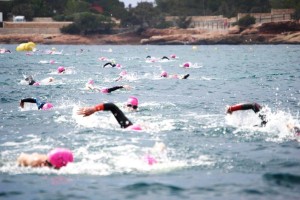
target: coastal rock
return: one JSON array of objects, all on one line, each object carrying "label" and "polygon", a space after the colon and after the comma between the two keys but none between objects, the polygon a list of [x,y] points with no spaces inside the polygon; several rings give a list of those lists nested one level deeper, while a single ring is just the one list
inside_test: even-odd
[{"label": "coastal rock", "polygon": [[140,34],[133,32],[105,35],[94,35],[86,36],[78,35],[56,34],[4,34],[0,35],[0,43],[16,44],[31,41],[38,44],[93,44],[97,45],[102,44],[157,44],[161,45],[166,44],[243,44],[300,44],[300,27],[299,22],[291,21],[284,21],[280,22],[274,22],[254,25],[240,32],[240,28],[237,26],[232,27],[227,30],[204,30],[192,28],[188,29],[171,28],[165,29],[148,29]]}]

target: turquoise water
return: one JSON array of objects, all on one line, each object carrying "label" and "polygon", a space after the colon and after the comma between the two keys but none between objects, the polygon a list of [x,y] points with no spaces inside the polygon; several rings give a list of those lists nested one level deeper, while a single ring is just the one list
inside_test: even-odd
[{"label": "turquoise water", "polygon": [[[0,47],[10,49],[12,53],[0,54],[1,121],[0,126],[0,199],[300,199],[300,176],[299,139],[287,129],[286,124],[300,125],[299,115],[300,97],[300,45],[218,46],[126,46],[38,45],[38,51],[28,55],[24,52],[15,52],[16,45],[1,45]],[[72,149],[76,161],[59,170],[44,168],[26,168],[16,166],[16,158],[22,153],[46,153],[57,146]],[[130,120],[143,126],[144,130],[137,132],[121,129],[110,112],[101,112],[85,118],[76,114],[78,107],[95,105],[102,102],[114,102],[122,109]],[[230,115],[225,114],[226,106],[242,102],[256,102],[263,105],[269,121],[266,127],[255,127],[259,122],[258,116],[251,111],[237,112]],[[19,100],[28,97],[39,97],[54,104],[54,109],[47,111],[38,111],[35,105],[26,105],[24,109],[20,109]],[[92,78],[98,87],[109,87],[117,85],[130,85],[132,90],[119,90],[109,94],[85,90],[85,83]],[[126,111],[123,106],[129,96],[136,96],[139,100],[139,111],[134,113]],[[159,74],[164,70],[171,74],[191,74],[188,79],[162,79]],[[102,56],[121,64],[121,68],[103,68],[104,61],[99,60]],[[27,86],[23,80],[26,75],[31,75],[42,84],[38,86]],[[176,54],[177,58],[166,61],[157,60],[153,63],[146,60],[147,55],[159,58]],[[148,165],[144,158],[149,153],[159,161],[153,165]],[[115,81],[122,70],[126,70],[128,74],[120,81]],[[63,54],[47,54],[46,51],[54,47]],[[62,65],[67,69],[65,74],[57,74],[56,69]],[[165,150],[155,148],[155,144],[165,144]],[[186,62],[191,62],[191,67],[186,69],[181,66]],[[48,77],[53,77],[55,82],[49,83],[45,82]]]}]

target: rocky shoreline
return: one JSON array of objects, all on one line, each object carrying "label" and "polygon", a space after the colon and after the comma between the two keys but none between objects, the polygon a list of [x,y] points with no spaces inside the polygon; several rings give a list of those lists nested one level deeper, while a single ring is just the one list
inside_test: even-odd
[{"label": "rocky shoreline", "polygon": [[59,34],[12,34],[0,35],[0,43],[5,44],[16,44],[31,41],[40,44],[72,44],[95,45],[103,45],[107,44],[118,45],[123,45],[127,44],[136,45],[144,45],[148,44],[155,45],[194,45],[205,44],[209,45],[218,44],[300,44],[300,26],[299,22],[291,21],[285,21],[283,22],[276,22],[267,23],[250,27],[251,28],[244,29],[237,27],[232,27],[228,30],[214,31],[209,31],[194,29],[180,29],[176,28],[162,29],[148,29],[141,34],[131,33],[126,33],[110,35],[98,35],[88,36]]}]

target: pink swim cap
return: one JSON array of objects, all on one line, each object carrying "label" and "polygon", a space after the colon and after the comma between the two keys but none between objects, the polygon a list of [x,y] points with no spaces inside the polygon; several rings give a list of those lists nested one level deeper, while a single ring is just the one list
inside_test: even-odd
[{"label": "pink swim cap", "polygon": [[54,64],[56,62],[54,60],[50,60],[50,64]]},{"label": "pink swim cap", "polygon": [[189,62],[186,63],[185,64],[184,62],[183,67],[187,68],[190,67],[191,63]]},{"label": "pink swim cap", "polygon": [[176,56],[177,55],[173,54],[169,57],[174,58],[176,58]]},{"label": "pink swim cap", "polygon": [[116,67],[119,68],[121,67],[121,64],[116,64]]},{"label": "pink swim cap", "polygon": [[168,75],[166,71],[162,71],[161,76],[162,77],[167,77]]},{"label": "pink swim cap", "polygon": [[145,161],[150,165],[152,165],[158,162],[157,161],[152,155],[146,155],[144,159],[145,159]]},{"label": "pink swim cap", "polygon": [[129,97],[128,101],[127,99],[127,104],[130,105],[134,106],[138,106],[138,99],[137,98],[132,96],[133,97]]},{"label": "pink swim cap", "polygon": [[43,105],[42,110],[48,110],[54,107],[53,106],[51,103],[47,103]]},{"label": "pink swim cap", "polygon": [[59,74],[60,73],[61,73],[65,71],[65,68],[63,66],[59,66],[57,70]]},{"label": "pink swim cap", "polygon": [[108,93],[108,88],[104,88],[100,90],[102,91],[100,92],[104,93]]},{"label": "pink swim cap", "polygon": [[138,131],[143,129],[139,126],[141,125],[138,125],[134,124],[136,125],[132,125],[126,128],[126,129]]},{"label": "pink swim cap", "polygon": [[127,72],[124,70],[118,75],[122,76],[127,75]]},{"label": "pink swim cap", "polygon": [[59,169],[60,168],[67,165],[68,162],[73,162],[73,155],[71,151],[67,149],[61,148],[56,148],[48,153],[48,162],[50,162],[54,167]]},{"label": "pink swim cap", "polygon": [[37,82],[36,82],[32,85],[37,86],[41,85]]}]

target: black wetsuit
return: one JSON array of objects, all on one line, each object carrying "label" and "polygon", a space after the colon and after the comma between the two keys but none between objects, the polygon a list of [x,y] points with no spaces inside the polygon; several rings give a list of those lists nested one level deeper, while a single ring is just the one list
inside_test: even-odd
[{"label": "black wetsuit", "polygon": [[[252,109],[255,113],[258,113],[261,109],[262,108],[259,104],[255,103],[244,103],[246,104],[241,104],[235,105],[230,107],[230,111],[234,111],[243,110],[248,110]],[[265,126],[267,122],[267,119],[265,114],[260,114],[258,115],[259,117],[262,121],[260,125],[261,126]]]},{"label": "black wetsuit", "polygon": [[121,128],[126,128],[131,125],[132,125],[132,123],[124,114],[114,103],[105,103],[103,104],[104,108],[103,110],[106,111],[111,111],[114,116],[118,122],[120,124]]},{"label": "black wetsuit", "polygon": [[115,87],[107,88],[107,92],[110,93],[116,90],[121,89],[124,87],[122,86],[113,86]]},{"label": "black wetsuit", "polygon": [[116,64],[109,62],[107,64],[106,62],[103,66],[103,68],[109,65],[112,67],[116,67]]},{"label": "black wetsuit", "polygon": [[29,103],[36,103],[37,106],[39,110],[42,109],[42,108],[46,102],[39,100],[41,99],[35,98],[24,98],[26,99],[21,99],[21,102],[26,103],[26,102]]},{"label": "black wetsuit", "polygon": [[33,85],[36,81],[34,81],[32,76],[27,76],[29,77],[25,78],[25,81],[27,81],[29,85]]},{"label": "black wetsuit", "polygon": [[184,75],[182,79],[186,79],[191,75],[187,74],[185,75]]}]

